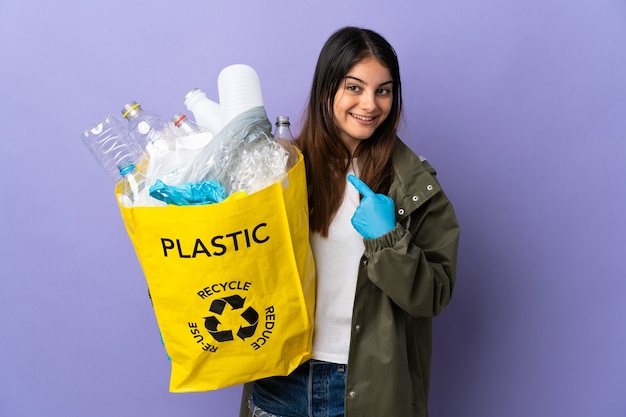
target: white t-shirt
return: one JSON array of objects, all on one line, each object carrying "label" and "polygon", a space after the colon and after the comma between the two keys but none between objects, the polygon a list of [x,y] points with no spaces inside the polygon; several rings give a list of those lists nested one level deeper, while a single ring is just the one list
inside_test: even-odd
[{"label": "white t-shirt", "polygon": [[316,301],[315,324],[313,343],[313,358],[333,363],[346,364],[348,360],[353,307],[359,263],[364,251],[363,237],[355,230],[351,223],[351,218],[360,202],[360,195],[352,185],[346,181],[346,188],[343,200],[329,228],[328,237],[324,238],[318,233],[311,233],[311,242],[316,264]]}]

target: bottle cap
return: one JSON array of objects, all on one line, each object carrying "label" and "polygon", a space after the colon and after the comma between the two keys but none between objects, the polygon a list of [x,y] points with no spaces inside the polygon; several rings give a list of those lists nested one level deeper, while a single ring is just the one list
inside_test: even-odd
[{"label": "bottle cap", "polygon": [[187,117],[185,114],[181,113],[176,113],[172,118],[172,123],[173,121],[174,125],[178,127]]},{"label": "bottle cap", "polygon": [[132,161],[127,159],[127,160],[123,161],[118,164],[118,168],[120,172],[120,175],[123,176],[131,172],[135,169],[135,165]]},{"label": "bottle cap", "polygon": [[278,116],[276,119],[276,124],[285,124],[289,125],[290,124],[289,117],[287,116]]},{"label": "bottle cap", "polygon": [[124,118],[126,118],[130,115],[132,116],[138,111],[142,108],[141,107],[136,101],[132,101],[131,103],[125,105],[121,111],[123,115]]}]

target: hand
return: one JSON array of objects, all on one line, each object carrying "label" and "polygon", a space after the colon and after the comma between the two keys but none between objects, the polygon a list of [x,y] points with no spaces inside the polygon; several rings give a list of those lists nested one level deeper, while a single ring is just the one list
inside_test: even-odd
[{"label": "hand", "polygon": [[362,181],[354,175],[350,174],[347,179],[363,197],[351,220],[353,226],[363,237],[371,239],[379,237],[391,231],[395,226],[395,208],[393,200],[389,197],[382,194],[376,194]]}]

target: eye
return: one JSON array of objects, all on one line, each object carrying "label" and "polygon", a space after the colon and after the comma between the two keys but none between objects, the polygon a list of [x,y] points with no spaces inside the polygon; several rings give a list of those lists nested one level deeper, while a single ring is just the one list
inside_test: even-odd
[{"label": "eye", "polygon": [[360,90],[359,86],[352,84],[348,85],[346,85],[346,89],[349,91],[354,92],[358,92]]},{"label": "eye", "polygon": [[391,94],[392,93],[390,89],[382,88],[380,88],[376,90],[377,95],[383,96],[387,96]]}]

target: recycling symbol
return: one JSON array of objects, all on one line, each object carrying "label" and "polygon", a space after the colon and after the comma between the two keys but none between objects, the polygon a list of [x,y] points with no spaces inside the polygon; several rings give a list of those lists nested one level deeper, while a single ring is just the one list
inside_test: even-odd
[{"label": "recycling symbol", "polygon": [[[219,328],[222,323],[217,316],[222,316],[227,305],[234,311],[240,310],[244,308],[245,298],[235,295],[213,300],[208,310],[216,315],[205,317],[204,325],[213,338],[218,342],[224,342],[234,340],[233,331],[228,329],[220,330]],[[240,317],[243,318],[247,325],[241,325],[237,331],[236,335],[243,340],[254,335],[258,323],[259,315],[251,306],[240,313]]]}]

